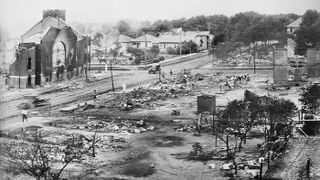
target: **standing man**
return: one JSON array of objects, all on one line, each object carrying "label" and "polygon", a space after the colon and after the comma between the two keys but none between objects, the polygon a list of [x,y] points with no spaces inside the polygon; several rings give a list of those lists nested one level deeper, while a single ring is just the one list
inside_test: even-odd
[{"label": "standing man", "polygon": [[28,111],[25,109],[24,109],[21,111],[22,115],[22,121],[24,124],[25,120],[27,123],[27,119]]},{"label": "standing man", "polygon": [[95,89],[93,92],[93,100],[97,99],[97,93]]},{"label": "standing man", "polygon": [[170,71],[170,74],[172,77],[173,73],[172,68]]}]

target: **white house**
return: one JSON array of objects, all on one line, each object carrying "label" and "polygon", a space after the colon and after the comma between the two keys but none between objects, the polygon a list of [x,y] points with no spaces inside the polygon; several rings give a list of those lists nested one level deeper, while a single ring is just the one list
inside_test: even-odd
[{"label": "white house", "polygon": [[141,49],[151,48],[152,46],[157,44],[158,42],[157,38],[151,35],[147,35],[149,34],[145,35],[144,35],[134,39],[131,39],[131,46],[135,48],[143,48]]},{"label": "white house", "polygon": [[131,47],[131,37],[123,35],[120,35],[118,39],[118,42],[120,46],[126,48]]},{"label": "white house", "polygon": [[287,26],[287,33],[290,34],[294,34],[294,32],[300,28],[300,24],[302,23],[302,17],[299,18],[288,25]]}]

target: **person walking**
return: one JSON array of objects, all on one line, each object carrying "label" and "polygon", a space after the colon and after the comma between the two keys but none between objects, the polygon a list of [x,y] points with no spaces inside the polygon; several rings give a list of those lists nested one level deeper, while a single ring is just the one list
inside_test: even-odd
[{"label": "person walking", "polygon": [[28,111],[25,109],[24,109],[21,111],[22,115],[22,120],[23,124],[25,121],[26,123],[28,119],[27,115],[28,117]]},{"label": "person walking", "polygon": [[97,99],[97,91],[95,89],[93,92],[93,100]]},{"label": "person walking", "polygon": [[173,73],[172,68],[170,71],[170,74],[172,77]]}]

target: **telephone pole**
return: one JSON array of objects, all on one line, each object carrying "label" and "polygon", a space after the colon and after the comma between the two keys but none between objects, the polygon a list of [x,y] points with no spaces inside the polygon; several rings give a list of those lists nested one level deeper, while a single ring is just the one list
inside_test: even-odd
[{"label": "telephone pole", "polygon": [[254,75],[256,72],[256,60],[255,62],[256,54],[256,44],[255,42],[254,48],[253,61],[254,65],[253,63],[254,67]]},{"label": "telephone pole", "polygon": [[113,77],[112,64],[110,60],[109,66],[110,65],[111,78],[112,88],[113,93],[114,91],[114,82]]}]

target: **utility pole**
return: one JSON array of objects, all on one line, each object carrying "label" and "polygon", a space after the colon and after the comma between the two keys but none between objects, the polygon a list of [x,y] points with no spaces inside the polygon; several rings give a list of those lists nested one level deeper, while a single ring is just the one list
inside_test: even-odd
[{"label": "utility pole", "polygon": [[253,61],[254,65],[254,75],[256,72],[256,61],[255,60],[256,56],[255,58],[256,54],[256,44],[255,42],[254,49],[253,59],[254,63]]},{"label": "utility pole", "polygon": [[182,55],[181,51],[182,53],[181,46],[181,37],[182,27],[180,30],[180,37],[179,41],[180,51],[180,60],[181,58],[181,53]]},{"label": "utility pole", "polygon": [[113,93],[114,91],[114,84],[113,77],[112,64],[110,59],[109,65],[110,65],[111,78],[112,88]]},{"label": "utility pole", "polygon": [[20,78],[21,74],[21,53],[19,47],[18,48],[18,53],[19,67],[19,81],[18,79],[19,84],[19,88],[20,90],[21,79],[20,81],[21,77]]},{"label": "utility pole", "polygon": [[310,158],[308,158],[307,162],[306,171],[307,169],[306,176],[308,178],[310,178]]},{"label": "utility pole", "polygon": [[89,75],[90,73],[91,59],[91,36],[89,39]]},{"label": "utility pole", "polygon": [[[159,67],[159,82],[161,82],[161,67]],[[159,64],[159,66],[160,66],[160,65]]]},{"label": "utility pole", "polygon": [[145,40],[145,49],[144,58],[146,64],[147,59],[146,61],[147,48],[147,41],[146,34],[144,34]]}]

